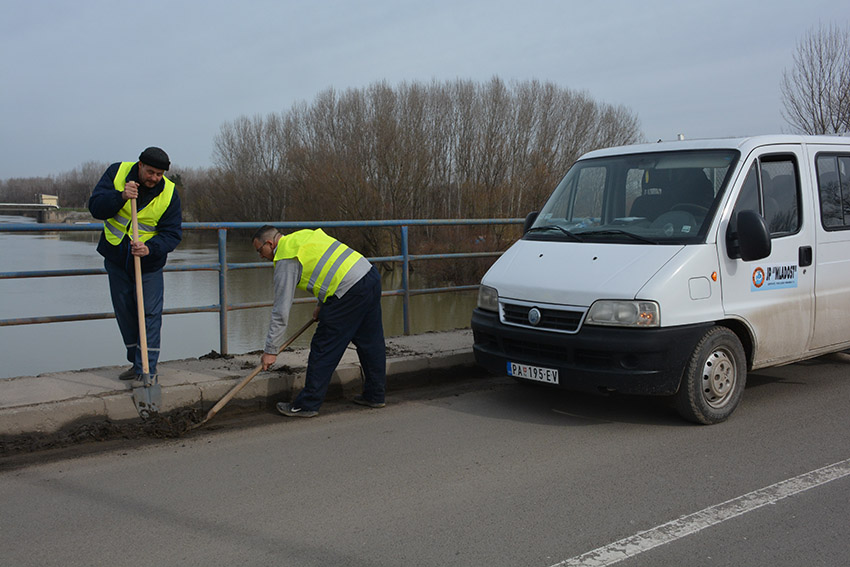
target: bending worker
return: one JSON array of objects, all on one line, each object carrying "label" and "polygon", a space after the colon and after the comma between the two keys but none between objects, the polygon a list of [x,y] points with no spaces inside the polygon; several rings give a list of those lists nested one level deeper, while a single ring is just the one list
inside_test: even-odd
[{"label": "bending worker", "polygon": [[[174,183],[163,175],[170,167],[169,157],[161,148],[149,147],[142,152],[137,162],[114,163],[107,169],[94,189],[88,203],[89,210],[95,219],[103,220],[104,229],[96,249],[104,258],[115,315],[125,345],[127,359],[133,365],[118,376],[123,380],[140,380],[143,369],[139,336],[138,310],[136,301],[134,255],[140,258],[150,376],[155,379],[159,354],[163,303],[163,269],[169,252],[173,251],[182,239],[182,220],[181,203]],[[137,198],[137,210],[139,241],[132,241],[131,202],[132,198]]]},{"label": "bending worker", "polygon": [[353,398],[355,403],[375,408],[385,407],[386,354],[381,311],[381,280],[377,269],[362,255],[319,230],[300,230],[283,236],[274,226],[267,225],[260,228],[251,239],[260,256],[274,263],[274,305],[261,363],[265,371],[275,363],[279,349],[283,342],[296,287],[314,294],[320,302],[312,317],[319,322],[311,342],[304,387],[292,403],[279,402],[276,407],[281,414],[292,417],[316,417],[326,394],[331,378],[349,343],[355,344],[364,376],[363,393]]}]

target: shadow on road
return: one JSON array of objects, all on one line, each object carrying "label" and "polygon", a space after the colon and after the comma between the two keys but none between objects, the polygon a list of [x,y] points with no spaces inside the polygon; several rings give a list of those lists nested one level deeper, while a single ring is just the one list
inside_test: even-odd
[{"label": "shadow on road", "polygon": [[[394,395],[400,401],[414,401],[438,404],[452,410],[476,415],[490,419],[509,420],[557,427],[598,425],[608,423],[630,423],[648,425],[674,426],[689,425],[681,420],[665,398],[644,396],[597,395],[563,390],[545,385],[521,384],[510,378],[490,375],[484,375],[479,377],[425,391],[401,392]],[[474,392],[485,396],[466,399],[465,395]]]}]

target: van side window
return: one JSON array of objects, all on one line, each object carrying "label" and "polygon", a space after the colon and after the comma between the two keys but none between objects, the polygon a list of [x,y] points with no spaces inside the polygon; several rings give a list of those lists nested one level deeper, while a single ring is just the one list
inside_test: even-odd
[{"label": "van side window", "polygon": [[800,211],[798,181],[796,161],[793,156],[778,155],[780,156],[763,156],[752,165],[743,185],[730,220],[729,230],[735,232],[737,223],[737,213],[743,210],[753,210],[759,212],[765,218],[771,237],[777,237],[795,233],[799,230],[800,223],[799,216]]},{"label": "van side window", "polygon": [[764,214],[771,236],[778,236],[795,233],[799,228],[799,194],[795,161],[791,157],[771,158],[761,159]]},{"label": "van side window", "polygon": [[821,213],[821,223],[826,230],[850,229],[850,156],[819,154],[816,161]]}]

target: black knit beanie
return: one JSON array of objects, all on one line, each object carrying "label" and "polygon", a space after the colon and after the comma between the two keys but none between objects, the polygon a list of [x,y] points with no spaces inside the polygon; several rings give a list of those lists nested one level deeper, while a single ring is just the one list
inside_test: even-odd
[{"label": "black knit beanie", "polygon": [[167,171],[170,166],[169,158],[165,151],[157,147],[148,147],[139,155],[139,161],[157,169]]}]

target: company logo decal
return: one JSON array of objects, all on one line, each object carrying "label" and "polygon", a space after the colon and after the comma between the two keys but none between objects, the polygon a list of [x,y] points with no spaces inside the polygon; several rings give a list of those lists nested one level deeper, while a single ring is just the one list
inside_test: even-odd
[{"label": "company logo decal", "polygon": [[775,264],[756,267],[753,271],[751,283],[751,291],[764,291],[777,289],[794,288],[798,287],[798,266],[795,264]]},{"label": "company logo decal", "polygon": [[540,310],[535,307],[530,309],[528,313],[528,320],[530,324],[534,326],[538,325],[540,321],[542,316]]}]

